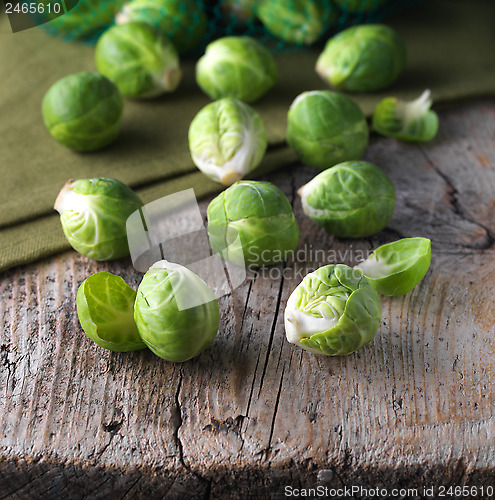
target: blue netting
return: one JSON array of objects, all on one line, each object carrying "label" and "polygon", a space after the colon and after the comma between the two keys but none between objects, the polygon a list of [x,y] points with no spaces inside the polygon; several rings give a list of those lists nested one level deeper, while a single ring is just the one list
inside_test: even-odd
[{"label": "blue netting", "polygon": [[[234,35],[242,35],[255,37],[274,52],[295,50],[304,44],[291,43],[276,36],[263,24],[258,15],[259,0],[180,0],[79,0],[78,4],[66,14],[42,26],[50,34],[71,41],[75,40],[94,44],[102,31],[115,22],[115,18],[127,4],[138,2],[142,5],[148,3],[158,7],[159,16],[167,17],[166,31],[171,39],[177,35],[187,39],[198,38],[195,48],[186,47],[188,53],[194,55],[202,52],[207,43],[220,37]],[[381,22],[398,12],[421,2],[423,0],[310,0],[318,4],[318,8],[322,9],[325,27],[315,44],[322,44],[333,34],[351,25]],[[284,14],[279,8],[274,8],[272,16],[278,16],[279,26]],[[304,0],[284,0],[283,6],[294,5],[304,3]],[[180,11],[187,14],[188,18],[181,18]],[[272,0],[276,4],[282,0]],[[47,0],[38,0],[46,4]],[[292,28],[287,27],[286,33]],[[62,0],[49,0],[53,2]]]}]

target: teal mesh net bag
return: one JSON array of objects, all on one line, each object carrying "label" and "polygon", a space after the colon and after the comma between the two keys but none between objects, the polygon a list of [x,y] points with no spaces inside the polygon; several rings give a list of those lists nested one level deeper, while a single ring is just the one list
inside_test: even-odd
[{"label": "teal mesh net bag", "polygon": [[[181,54],[196,54],[203,50],[207,43],[222,36],[239,35],[255,37],[274,52],[293,50],[299,47],[322,43],[330,36],[348,26],[383,21],[397,12],[417,3],[421,0],[202,0],[79,0],[75,6],[65,14],[43,24],[43,29],[52,35],[71,41],[81,41],[87,43],[95,43],[101,33],[112,24],[132,21],[145,22],[153,25],[169,38]],[[70,0],[39,1],[45,4],[59,2],[69,3]]]}]

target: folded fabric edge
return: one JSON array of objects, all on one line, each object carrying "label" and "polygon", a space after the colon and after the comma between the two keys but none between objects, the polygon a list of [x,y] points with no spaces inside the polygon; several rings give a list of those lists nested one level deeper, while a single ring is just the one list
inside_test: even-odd
[{"label": "folded fabric edge", "polygon": [[[0,273],[14,267],[32,263],[70,249],[71,248],[63,234],[57,213],[53,213],[30,221],[0,229]],[[221,191],[225,187],[205,177],[200,171],[176,178],[172,182],[165,181],[152,186],[136,190],[145,204],[164,196],[193,187],[197,198],[201,199]],[[280,168],[284,165],[292,165],[296,160],[295,155],[287,148],[281,148],[268,155],[260,167],[251,173],[248,178],[256,178],[268,174]]]}]

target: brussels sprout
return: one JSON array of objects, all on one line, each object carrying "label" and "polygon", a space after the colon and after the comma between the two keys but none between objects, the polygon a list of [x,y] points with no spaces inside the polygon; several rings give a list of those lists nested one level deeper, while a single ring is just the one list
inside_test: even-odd
[{"label": "brussels sprout", "polygon": [[108,272],[98,272],[85,280],[79,287],[76,300],[78,317],[81,325],[86,335],[100,346],[112,351],[123,352],[142,349],[146,348],[146,344],[141,340],[134,318],[134,303],[137,293],[125,283],[123,279]]},{"label": "brussels sprout", "polygon": [[368,126],[365,117],[358,105],[344,95],[329,91],[313,91],[300,94],[294,101],[289,109],[287,134],[286,138],[289,145],[296,153],[301,160],[308,165],[321,169],[325,169],[343,161],[360,159],[367,147],[369,138]]},{"label": "brussels sprout", "polygon": [[207,210],[208,226],[208,233],[212,250],[226,260],[240,266],[258,267],[284,261],[287,257],[297,246],[299,239],[299,229],[289,201],[278,187],[268,182],[254,181],[242,181],[234,184],[219,195],[210,203]]},{"label": "brussels sprout", "polygon": [[349,13],[355,14],[364,13],[368,13],[373,12],[378,10],[390,0],[333,0],[341,9]]},{"label": "brussels sprout", "polygon": [[373,252],[369,258],[355,267],[366,276],[378,293],[389,296],[398,296],[407,293],[420,283],[428,271],[431,260],[431,241],[426,238],[406,238],[381,246]]},{"label": "brussels sprout", "polygon": [[181,79],[181,74],[177,52],[171,43],[166,39],[161,37],[154,28],[143,23],[130,23],[114,26],[105,32],[100,38],[96,47],[96,64],[99,72],[114,82],[124,96],[136,98],[151,98],[176,89]]},{"label": "brussels sprout", "polygon": [[[62,7],[61,1],[47,0],[38,0],[36,3],[45,5],[44,11],[36,14],[42,22],[51,21],[43,27],[49,34],[71,40],[93,41],[102,31],[112,24],[115,15],[126,0],[65,0],[63,3],[63,10],[68,9],[67,12],[60,15],[54,12],[54,4],[57,3]],[[24,1],[24,3],[32,3],[32,0],[30,2]]]},{"label": "brussels sprout", "polygon": [[138,289],[135,305],[135,320],[141,337],[148,347],[158,356],[168,361],[179,362],[185,361],[196,356],[208,346],[214,339],[219,327],[219,312],[218,303],[213,294],[204,281],[185,267],[162,260],[154,264],[145,275]]},{"label": "brussels sprout", "polygon": [[60,214],[63,231],[71,246],[81,254],[96,260],[108,260],[120,258],[129,255],[129,251],[126,233],[126,220],[135,211],[143,206],[142,201],[129,187],[117,180],[106,178],[92,178],[94,179],[69,180],[59,193],[54,207]]},{"label": "brussels sprout", "polygon": [[206,33],[208,26],[208,19],[202,7],[202,3],[197,0],[133,0],[124,6],[120,13],[116,17],[116,24],[122,24],[133,22],[143,22],[151,25],[160,32],[163,37],[169,39],[180,54],[187,52],[197,47],[201,42]]},{"label": "brussels sprout", "polygon": [[324,0],[262,0],[257,10],[257,14],[267,30],[275,36],[287,42],[302,45],[309,45],[317,41],[321,36],[336,20],[337,16],[337,12],[329,2]]},{"label": "brussels sprout", "polygon": [[365,237],[381,231],[386,226],[392,215],[395,202],[395,191],[391,180],[380,168],[369,162],[344,162],[330,169],[323,171],[308,183],[300,188],[298,192],[301,197],[303,210],[309,217],[329,233],[341,237]]},{"label": "brussels sprout", "polygon": [[218,99],[224,97],[232,97],[247,102],[254,102],[263,95],[274,85],[277,78],[277,70],[275,62],[269,51],[253,38],[247,37],[223,37],[209,44],[204,55],[199,60],[196,67],[196,79],[198,84],[205,93],[213,99]]},{"label": "brussels sprout", "polygon": [[378,104],[373,114],[372,123],[373,129],[377,132],[388,137],[392,137],[406,141],[417,142],[425,142],[433,139],[437,133],[439,124],[438,116],[434,111],[430,110],[432,103],[429,90],[425,90],[419,98],[411,102],[407,102],[394,98],[385,98]]},{"label": "brussels sprout", "polygon": [[83,152],[98,150],[106,146],[115,140],[119,133],[121,125],[123,106],[122,98],[116,86],[106,78],[96,73],[82,72],[65,77],[58,81],[47,91],[42,103],[42,114],[44,123],[52,137],[65,146],[76,151]]},{"label": "brussels sprout", "polygon": [[261,118],[250,106],[240,101],[230,98],[225,98],[209,104],[202,109],[193,120],[189,129],[189,146],[193,161],[200,170],[214,180],[225,185],[230,185],[239,180],[246,174],[258,166],[264,156],[267,145],[267,135]]},{"label": "brussels sprout", "polygon": [[381,309],[379,296],[366,278],[362,273],[342,264],[324,266],[306,276],[289,297],[285,311],[285,325],[287,340],[313,353],[333,356],[350,354],[370,342],[376,334],[381,318]]},{"label": "brussels sprout", "polygon": [[254,21],[256,10],[259,0],[221,0],[221,5],[222,11],[228,15],[236,21],[241,24],[246,24],[250,21]]},{"label": "brussels sprout", "polygon": [[350,27],[339,33],[328,41],[316,64],[316,70],[322,79],[337,89],[355,92],[368,92],[382,89],[391,85],[404,70],[406,61],[406,51],[404,43],[396,31],[389,27],[384,25],[375,24]]}]

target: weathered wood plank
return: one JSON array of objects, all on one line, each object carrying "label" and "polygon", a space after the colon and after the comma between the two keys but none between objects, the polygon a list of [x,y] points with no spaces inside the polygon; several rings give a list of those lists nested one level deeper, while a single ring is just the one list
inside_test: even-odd
[{"label": "weathered wood plank", "polygon": [[[369,239],[339,240],[325,234],[304,216],[295,190],[314,176],[315,170],[299,166],[269,177],[292,199],[301,228],[301,249],[307,249],[306,258],[293,260],[254,276],[220,302],[222,327],[212,347],[190,362],[172,365],[147,352],[109,353],[94,344],[82,334],[75,312],[76,287],[90,274],[102,269],[121,275],[135,288],[141,279],[127,260],[96,264],[72,252],[2,274],[0,281],[0,388],[0,498],[25,498],[34,496],[80,498],[143,498],[148,496],[168,498],[282,498],[284,486],[408,484],[490,484],[495,473],[495,424],[493,379],[495,374],[495,247],[495,101],[486,101],[442,113],[440,136],[429,146],[405,145],[390,139],[374,139],[365,158],[378,164],[391,176],[397,191],[396,210],[387,230]],[[370,249],[400,236],[429,236],[433,242],[433,267],[421,285],[402,298],[382,299],[383,319],[375,341],[355,354],[342,358],[317,357],[292,346],[284,340],[283,313],[288,296],[307,271],[336,259],[352,265]]]}]

